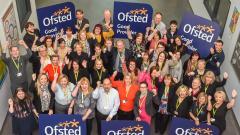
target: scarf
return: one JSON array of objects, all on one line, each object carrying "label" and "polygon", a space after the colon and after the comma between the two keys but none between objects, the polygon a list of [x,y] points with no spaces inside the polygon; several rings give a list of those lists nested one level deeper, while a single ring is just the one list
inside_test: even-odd
[{"label": "scarf", "polygon": [[49,109],[50,102],[51,96],[51,95],[48,88],[48,85],[42,85],[41,87],[40,85],[41,95],[40,93],[41,107],[42,107],[41,110],[42,112],[50,110]]}]

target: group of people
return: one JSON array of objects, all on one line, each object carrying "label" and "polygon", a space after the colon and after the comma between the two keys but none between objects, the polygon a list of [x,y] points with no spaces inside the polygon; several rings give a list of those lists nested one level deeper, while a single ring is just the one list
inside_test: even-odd
[{"label": "group of people", "polygon": [[[155,132],[161,134],[165,132],[169,122],[173,116],[193,120],[197,126],[204,122],[210,125],[214,125],[219,128],[221,133],[225,130],[226,124],[225,116],[227,111],[234,106],[237,93],[236,89],[232,91],[232,99],[227,102],[225,91],[216,89],[225,85],[228,77],[227,72],[223,73],[223,80],[220,79],[220,67],[224,60],[223,42],[220,39],[215,42],[214,47],[210,49],[209,56],[203,59],[197,51],[191,53],[190,57],[184,62],[182,56],[186,55],[188,43],[184,44],[181,38],[177,33],[178,22],[174,20],[170,21],[168,30],[162,19],[163,15],[159,12],[155,13],[151,27],[146,27],[146,33],[138,33],[133,36],[129,27],[126,31],[129,41],[128,43],[121,39],[113,39],[114,36],[112,15],[110,10],[105,9],[103,19],[99,23],[95,25],[92,32],[89,31],[89,21],[85,18],[83,10],[76,10],[75,30],[69,27],[60,31],[55,37],[47,36],[41,36],[38,30],[32,22],[27,22],[25,26],[26,33],[23,39],[19,41],[19,45],[5,46],[1,55],[2,59],[8,67],[11,83],[11,90],[14,96],[9,99],[9,111],[12,115],[13,133],[23,135],[29,135],[33,132],[35,118],[42,114],[73,114],[80,115],[87,126],[87,134],[90,135],[92,130],[93,120],[96,119],[99,135],[101,134],[101,120],[111,121],[112,120],[129,120],[144,121],[150,125],[154,119]],[[19,46],[25,47],[26,51],[26,55],[20,55]],[[29,85],[27,75],[33,71],[31,83]],[[30,62],[32,65],[32,71],[26,66]],[[9,51],[10,57],[5,56]]]}]

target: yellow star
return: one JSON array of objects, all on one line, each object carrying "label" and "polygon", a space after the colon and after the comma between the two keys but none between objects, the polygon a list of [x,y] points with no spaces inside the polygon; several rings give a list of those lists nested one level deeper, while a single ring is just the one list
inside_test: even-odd
[{"label": "yellow star", "polygon": [[142,129],[143,127],[139,125],[138,125],[134,127],[136,132],[139,131],[139,132],[143,130]]},{"label": "yellow star", "polygon": [[206,31],[206,26],[204,25],[201,30],[204,31]]},{"label": "yellow star", "polygon": [[207,28],[207,32],[212,34],[212,33],[216,30],[212,28],[212,26],[208,27]]},{"label": "yellow star", "polygon": [[61,123],[57,124],[61,127],[63,127],[63,123]]},{"label": "yellow star", "polygon": [[200,128],[196,128],[196,132],[199,133],[201,133],[202,130]]},{"label": "yellow star", "polygon": [[140,14],[145,15],[146,15],[147,11],[144,7],[143,9],[140,9]]},{"label": "yellow star", "polygon": [[208,128],[203,130],[203,134],[211,135],[212,132],[213,131]]},{"label": "yellow star", "polygon": [[72,126],[70,127],[78,127],[79,123],[79,122],[74,119],[74,120],[70,122]]},{"label": "yellow star", "polygon": [[70,8],[67,8],[65,5],[65,8],[63,10],[63,14],[69,13],[70,11],[69,12]]},{"label": "yellow star", "polygon": [[132,132],[133,130],[134,129],[130,126],[131,127],[126,128],[127,132]]},{"label": "yellow star", "polygon": [[57,16],[58,14],[58,12],[54,12],[53,15],[53,16]]}]

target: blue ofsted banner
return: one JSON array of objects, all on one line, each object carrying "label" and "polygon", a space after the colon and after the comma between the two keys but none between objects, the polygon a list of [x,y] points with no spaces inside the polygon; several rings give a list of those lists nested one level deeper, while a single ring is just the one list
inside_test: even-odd
[{"label": "blue ofsted banner", "polygon": [[150,135],[150,127],[147,123],[143,122],[133,121],[115,120],[107,122],[105,121],[101,121],[101,129],[102,135]]},{"label": "blue ofsted banner", "polygon": [[181,24],[179,28],[178,33],[182,38],[182,40],[186,43],[188,40],[190,43],[190,45],[188,45],[188,52],[190,53],[197,50],[201,55],[202,57],[206,57],[210,52],[210,48],[213,47],[214,43],[217,39],[219,35],[220,31],[220,28],[218,24],[209,20],[206,19],[199,16],[194,15],[191,13],[187,13],[183,16]]},{"label": "blue ofsted banner", "polygon": [[75,8],[72,2],[66,2],[64,3],[58,4],[51,6],[41,8],[37,9],[37,11],[39,26],[41,35],[47,35],[56,36],[54,35],[62,29],[62,28],[65,29],[68,27],[72,27],[73,31],[74,29],[75,12]]},{"label": "blue ofsted banner", "polygon": [[195,125],[194,121],[192,121],[185,119],[173,117],[171,124],[170,130],[169,131],[169,135],[219,135],[219,129],[217,127],[210,125],[204,124],[206,123],[198,125],[200,126]]},{"label": "blue ofsted banner", "polygon": [[86,135],[86,126],[85,122],[82,122],[82,119],[80,115],[71,115],[59,114],[49,115],[45,114],[41,114],[39,117],[39,131],[40,135]]},{"label": "blue ofsted banner", "polygon": [[147,27],[151,26],[153,9],[152,8],[149,4],[139,3],[118,2],[114,2],[114,9],[113,22],[114,24],[113,28],[115,33],[115,38],[127,38],[126,31],[127,26],[130,26],[130,30],[131,29],[133,34],[135,34],[138,32],[146,33],[145,32],[146,27]]}]

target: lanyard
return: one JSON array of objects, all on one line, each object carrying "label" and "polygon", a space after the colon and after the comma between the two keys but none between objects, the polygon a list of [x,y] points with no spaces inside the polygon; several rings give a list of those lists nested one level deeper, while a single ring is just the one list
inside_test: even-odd
[{"label": "lanyard", "polygon": [[216,116],[217,108],[215,108],[216,102],[213,106],[212,113],[214,118],[215,114]]},{"label": "lanyard", "polygon": [[74,73],[74,75],[76,83],[77,83],[78,79],[78,72],[76,73]]},{"label": "lanyard", "polygon": [[204,105],[199,108],[197,108],[196,112],[197,110],[197,118],[202,111],[202,109],[206,106]]},{"label": "lanyard", "polygon": [[57,74],[58,69],[58,65],[56,69],[52,64],[52,67],[55,75],[56,72]]},{"label": "lanyard", "polygon": [[98,70],[96,70],[98,77],[98,81],[100,81],[102,77],[102,68],[99,74]]},{"label": "lanyard", "polygon": [[151,84],[152,82],[152,87],[155,87],[155,81],[154,80],[156,79],[152,79]]},{"label": "lanyard", "polygon": [[169,87],[167,87],[165,86],[164,92],[164,96],[167,97],[169,91]]},{"label": "lanyard", "polygon": [[180,103],[178,98],[176,105],[176,109],[177,111],[179,107],[181,103]]},{"label": "lanyard", "polygon": [[146,98],[146,96],[144,96],[144,98],[143,98],[141,103],[139,98],[139,108],[142,108],[142,105]]},{"label": "lanyard", "polygon": [[204,89],[205,93],[207,92],[208,86],[207,84]]},{"label": "lanyard", "polygon": [[85,102],[84,101],[84,97],[83,93],[81,94],[82,98],[81,103]]},{"label": "lanyard", "polygon": [[125,98],[127,99],[130,89],[131,85],[127,91],[127,86],[126,89],[126,93]]},{"label": "lanyard", "polygon": [[19,59],[18,57],[17,62],[18,60],[17,64],[13,58],[12,59],[12,60],[15,66],[19,73],[20,64]]}]

